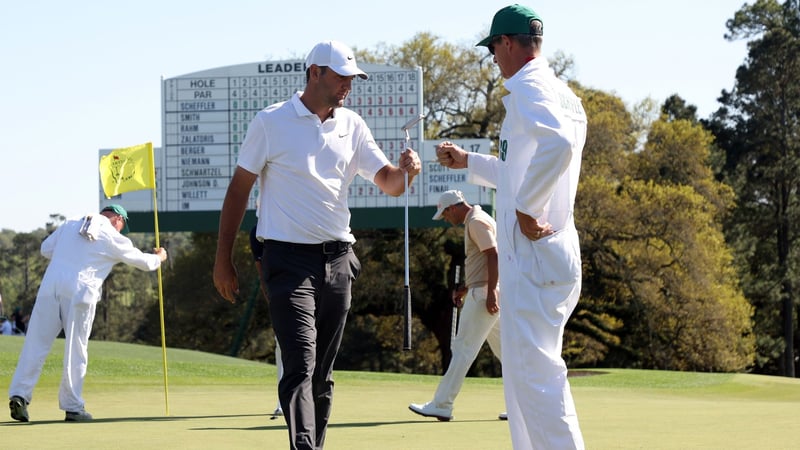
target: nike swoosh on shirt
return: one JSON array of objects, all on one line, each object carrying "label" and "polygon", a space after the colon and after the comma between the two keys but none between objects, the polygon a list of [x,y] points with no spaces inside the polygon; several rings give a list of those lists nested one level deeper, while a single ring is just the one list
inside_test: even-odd
[{"label": "nike swoosh on shirt", "polygon": [[340,132],[339,137],[339,138],[343,138],[349,135],[349,133],[347,133],[341,134]]}]

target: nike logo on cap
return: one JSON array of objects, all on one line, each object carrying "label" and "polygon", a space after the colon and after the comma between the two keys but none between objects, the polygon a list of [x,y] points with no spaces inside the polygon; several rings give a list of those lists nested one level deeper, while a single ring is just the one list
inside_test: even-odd
[{"label": "nike logo on cap", "polygon": [[353,60],[353,56],[347,56],[347,60]]}]

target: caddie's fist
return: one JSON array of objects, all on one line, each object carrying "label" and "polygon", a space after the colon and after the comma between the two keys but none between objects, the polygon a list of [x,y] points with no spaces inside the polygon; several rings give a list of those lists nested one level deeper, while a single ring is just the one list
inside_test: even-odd
[{"label": "caddie's fist", "polygon": [[449,141],[443,141],[442,143],[436,146],[437,161],[443,166],[453,169],[460,169],[467,168],[468,162],[468,155],[466,151],[457,145]]},{"label": "caddie's fist", "polygon": [[165,248],[161,247],[159,248],[154,249],[154,254],[158,255],[163,263],[167,258],[167,252]]}]

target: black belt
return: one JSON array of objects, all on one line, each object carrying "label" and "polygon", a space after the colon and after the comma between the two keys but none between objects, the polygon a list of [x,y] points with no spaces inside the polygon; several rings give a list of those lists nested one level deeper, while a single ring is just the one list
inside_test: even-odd
[{"label": "black belt", "polygon": [[351,243],[343,241],[328,241],[316,244],[295,243],[275,240],[266,240],[264,243],[289,248],[293,250],[300,251],[319,253],[327,255],[333,255],[347,252],[351,247]]}]

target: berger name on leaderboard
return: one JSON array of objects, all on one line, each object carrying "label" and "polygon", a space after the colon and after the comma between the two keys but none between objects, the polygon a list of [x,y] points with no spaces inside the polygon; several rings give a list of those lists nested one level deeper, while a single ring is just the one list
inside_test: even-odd
[{"label": "berger name on leaderboard", "polygon": [[182,146],[180,149],[180,154],[183,155],[200,155],[205,154],[205,147],[201,146]]}]

